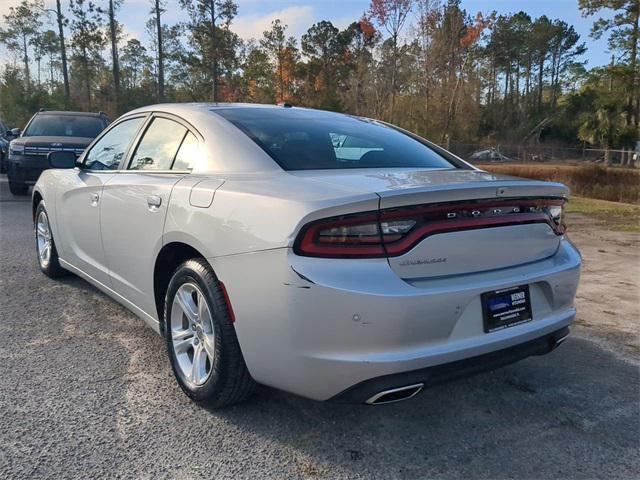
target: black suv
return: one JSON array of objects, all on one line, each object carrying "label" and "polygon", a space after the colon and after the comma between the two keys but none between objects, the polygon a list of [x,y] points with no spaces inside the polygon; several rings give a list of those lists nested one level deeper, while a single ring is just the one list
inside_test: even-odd
[{"label": "black suv", "polygon": [[10,130],[4,123],[0,118],[0,173],[6,173],[6,161],[8,154],[8,145],[12,135]]},{"label": "black suv", "polygon": [[109,123],[108,117],[102,112],[97,113],[58,111],[40,111],[31,118],[21,135],[10,142],[7,169],[10,192],[15,195],[27,195],[29,185],[35,184],[41,172],[48,167],[47,155],[53,151],[72,151],[78,156]]}]

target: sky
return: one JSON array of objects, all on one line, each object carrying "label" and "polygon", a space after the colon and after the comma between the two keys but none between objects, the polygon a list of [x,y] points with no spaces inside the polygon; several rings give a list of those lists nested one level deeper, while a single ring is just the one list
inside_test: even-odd
[{"label": "sky", "polygon": [[[245,39],[261,37],[263,31],[268,29],[272,20],[278,18],[289,27],[288,33],[298,38],[314,23],[321,20],[329,20],[339,28],[343,28],[353,21],[358,20],[368,8],[370,0],[236,0],[238,7],[238,14],[232,24],[232,30]],[[583,59],[587,61],[587,68],[607,64],[611,58],[605,39],[596,41],[588,37],[594,18],[582,18],[575,0],[462,0],[462,6],[472,15],[479,11],[486,13],[495,10],[500,14],[514,13],[523,10],[534,18],[544,14],[554,19],[559,18],[574,26],[589,49]],[[145,22],[149,16],[150,0],[125,0],[119,14],[119,19],[124,25],[125,34],[138,38],[146,44]],[[167,0],[167,10],[163,18],[165,23],[170,25],[182,20],[186,20],[186,15],[179,6],[178,0]],[[20,0],[0,0],[0,26],[4,23],[3,15],[7,13],[10,7],[19,4]],[[0,46],[0,65],[8,61],[6,50]],[[55,4],[55,0],[45,0],[46,8],[52,8]],[[107,0],[94,0],[99,6]],[[63,5],[67,4],[69,0],[63,0]]]}]

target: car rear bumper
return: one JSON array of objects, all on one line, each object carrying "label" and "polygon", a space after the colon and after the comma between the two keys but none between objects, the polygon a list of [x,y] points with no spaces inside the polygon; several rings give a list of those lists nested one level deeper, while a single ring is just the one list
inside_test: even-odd
[{"label": "car rear bumper", "polygon": [[[297,257],[288,248],[210,259],[218,277],[225,283],[236,317],[235,327],[248,369],[256,381],[317,400],[327,400],[357,385],[380,377],[417,371],[478,357],[545,338],[569,326],[575,317],[573,302],[580,274],[580,255],[567,240],[562,240],[558,251],[551,257],[533,263],[493,271],[439,278],[403,280],[392,271],[386,259],[340,260]],[[480,295],[485,292],[522,284],[530,286],[533,321],[490,333],[484,333]]]},{"label": "car rear bumper", "polygon": [[383,392],[390,392],[395,393],[409,386],[416,386],[413,390],[405,389],[407,398],[412,394],[417,393],[422,389],[498,368],[535,355],[542,355],[552,352],[569,334],[569,328],[565,327],[553,332],[526,342],[502,349],[452,362],[440,364],[422,369],[383,376],[367,380],[353,386],[331,398],[331,401],[350,403],[360,403],[381,404],[404,399],[403,396],[385,397]]}]

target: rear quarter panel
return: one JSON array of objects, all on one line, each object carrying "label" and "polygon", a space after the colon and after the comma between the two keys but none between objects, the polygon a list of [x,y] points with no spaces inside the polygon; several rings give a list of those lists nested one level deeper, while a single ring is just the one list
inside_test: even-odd
[{"label": "rear quarter panel", "polygon": [[[284,173],[273,175],[240,175],[221,177],[210,176],[206,177],[193,176],[178,183],[174,188],[165,226],[163,244],[177,241],[189,244],[207,258],[224,256],[292,246],[296,234],[301,226],[314,219],[323,217],[377,209],[379,198],[375,193],[356,193],[350,189],[315,184]],[[213,200],[209,207],[196,206],[190,200],[194,189],[213,190]]]}]

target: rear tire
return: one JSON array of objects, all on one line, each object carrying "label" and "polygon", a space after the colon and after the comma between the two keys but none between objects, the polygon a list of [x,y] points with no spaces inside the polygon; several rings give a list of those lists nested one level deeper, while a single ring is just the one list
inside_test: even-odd
[{"label": "rear tire", "polygon": [[9,183],[9,189],[11,193],[15,196],[23,196],[27,195],[29,186],[27,184],[20,182],[14,182],[10,180]]},{"label": "rear tire", "polygon": [[67,274],[68,272],[61,267],[59,261],[58,253],[50,226],[48,215],[45,206],[43,199],[38,205],[35,216],[35,222],[36,252],[40,268],[44,274],[51,278],[56,278]]},{"label": "rear tire", "polygon": [[217,409],[243,401],[253,393],[256,385],[246,367],[221,285],[208,263],[203,258],[184,261],[176,270],[169,284],[165,300],[164,315],[167,350],[174,375],[183,391],[194,401]]}]

